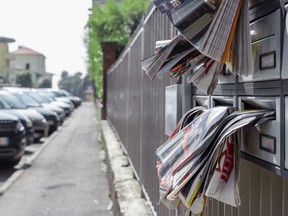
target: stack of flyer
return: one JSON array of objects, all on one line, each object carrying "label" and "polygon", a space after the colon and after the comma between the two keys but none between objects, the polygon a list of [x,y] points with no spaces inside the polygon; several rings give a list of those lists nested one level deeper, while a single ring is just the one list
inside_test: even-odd
[{"label": "stack of flyer", "polygon": [[162,13],[166,13],[175,27],[188,39],[195,48],[205,55],[219,62],[226,63],[228,59],[229,54],[237,24],[243,0],[173,0],[175,1],[167,0],[154,0],[155,5]]},{"label": "stack of flyer", "polygon": [[204,93],[209,95],[212,94],[218,82],[219,77],[223,69],[223,65],[226,64],[232,73],[242,76],[246,76],[253,73],[249,25],[248,12],[248,1],[236,0],[154,0],[154,3],[161,13],[165,13],[180,34],[170,40],[160,41],[156,41],[156,47],[157,53],[141,61],[142,67],[148,76],[152,79],[156,77],[161,78],[169,72],[171,78],[177,78],[188,72],[190,75],[187,80],[188,83],[192,83],[196,86]]},{"label": "stack of flyer", "polygon": [[206,109],[202,107],[195,107],[187,112],[180,121],[171,135],[169,139],[156,150],[157,164],[157,169],[159,180],[159,185],[160,201],[164,203],[170,209],[178,208],[181,203],[187,208],[187,212],[191,212],[194,215],[202,213],[204,209],[207,197],[211,197],[229,205],[236,207],[240,205],[239,186],[239,171],[240,149],[238,144],[236,135],[238,130],[258,125],[274,117],[274,112],[266,110],[248,111],[238,111],[232,112],[229,107],[217,107],[210,109]]}]

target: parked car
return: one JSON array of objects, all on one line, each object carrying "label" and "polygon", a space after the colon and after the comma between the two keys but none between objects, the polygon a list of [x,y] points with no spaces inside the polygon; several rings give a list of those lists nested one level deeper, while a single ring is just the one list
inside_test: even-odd
[{"label": "parked car", "polygon": [[55,98],[60,100],[64,98],[66,98],[70,99],[73,103],[75,107],[76,108],[80,106],[82,102],[81,98],[80,98],[76,96],[71,95],[69,92],[63,89],[55,90],[50,89],[46,90],[49,91],[53,94]]},{"label": "parked car", "polygon": [[17,117],[10,114],[6,113],[0,111],[0,165],[9,166],[13,166],[17,164],[19,162],[25,151],[26,142],[25,135],[25,130],[19,119]]},{"label": "parked car", "polygon": [[50,104],[51,105],[58,106],[58,107],[63,109],[65,112],[66,117],[70,116],[70,115],[72,111],[70,105],[67,104],[63,102],[57,101],[53,101],[53,99],[52,99],[46,95],[40,92],[32,91],[30,91],[24,92],[29,95],[42,104],[44,107]]},{"label": "parked car", "polygon": [[[28,96],[27,99],[29,98],[33,100],[35,102],[41,105],[39,106],[50,110],[51,110],[55,112],[59,115],[60,119],[60,123],[61,125],[64,121],[66,117],[64,109],[63,109],[58,106],[54,104],[47,103],[43,103],[41,99],[38,95],[29,93],[30,92],[24,91],[23,94],[24,95]],[[32,101],[30,101],[28,106],[31,107],[35,105],[36,104],[34,102],[32,106]],[[26,103],[26,98],[25,101]]]},{"label": "parked car", "polygon": [[17,110],[12,110],[8,103],[1,98],[0,99],[0,110],[1,112],[10,114],[15,116],[19,118],[20,122],[21,122],[25,129],[26,141],[27,145],[29,145],[33,143],[34,139],[34,132],[33,125],[31,121],[28,117]]},{"label": "parked car", "polygon": [[49,130],[48,133],[49,135],[53,133],[53,132],[57,130],[58,126],[62,124],[65,118],[65,114],[64,110],[58,110],[58,113],[54,111],[52,110],[54,109],[44,108],[43,106],[28,95],[23,93],[24,92],[21,92],[17,93],[11,93],[14,95],[30,109],[38,111],[38,112],[44,116],[47,121],[49,126]]},{"label": "parked car", "polygon": [[28,117],[32,122],[34,131],[34,139],[35,141],[39,141],[42,137],[47,136],[48,136],[48,123],[44,117],[44,116],[35,110],[28,109],[28,107],[17,98],[17,97],[10,93],[5,91],[0,91],[0,98],[4,99],[9,105],[12,109],[16,109],[17,110]]},{"label": "parked car", "polygon": [[61,107],[63,104],[66,105],[68,104],[70,109],[70,114],[72,113],[75,108],[75,107],[72,101],[67,98],[62,98],[61,100],[57,100],[51,92],[46,90],[37,89],[36,92],[37,92],[44,96],[52,103],[58,104]]}]

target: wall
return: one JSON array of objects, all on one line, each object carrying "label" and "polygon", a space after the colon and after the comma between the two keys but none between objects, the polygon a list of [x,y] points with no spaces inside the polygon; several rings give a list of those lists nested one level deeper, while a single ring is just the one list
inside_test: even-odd
[{"label": "wall", "polygon": [[[40,82],[39,78],[43,77],[44,76],[46,71],[45,64],[45,57],[41,55],[15,55],[14,53],[15,59],[10,62],[11,68],[12,73],[10,75],[10,81],[15,84],[16,82],[17,74],[20,74],[24,72],[31,72],[32,76],[33,83],[36,87]],[[30,68],[26,70],[26,64],[30,64]]]},{"label": "wall", "polygon": [[45,65],[45,57],[40,55],[15,55],[15,59],[12,61],[11,62],[11,66],[20,70],[25,70],[27,62],[28,63],[30,64],[30,69],[28,70],[34,73],[39,73],[43,74],[46,72]]},{"label": "wall", "polygon": [[[167,18],[151,7],[129,44],[108,73],[107,118],[115,129],[132,162],[139,181],[150,200],[155,211],[159,216],[170,215],[184,215],[184,210],[180,209],[176,211],[169,211],[162,204],[157,205],[159,197],[158,192],[158,182],[155,165],[156,161],[154,152],[157,147],[164,143],[167,138],[164,133],[165,113],[165,86],[175,83],[177,81],[166,77],[162,80],[156,79],[151,81],[141,69],[140,60],[154,53],[155,41],[160,40],[171,39],[176,33]],[[246,160],[241,159],[240,183],[240,193],[242,204],[240,208],[234,208],[225,205],[215,200],[209,199],[206,210],[206,215],[213,216],[243,216],[288,215],[288,205],[286,205],[288,198],[288,182],[283,178],[265,169]]]},{"label": "wall", "polygon": [[7,43],[0,43],[0,75],[5,76],[6,76],[7,68],[7,62],[6,58],[7,60],[8,51],[8,47]]}]

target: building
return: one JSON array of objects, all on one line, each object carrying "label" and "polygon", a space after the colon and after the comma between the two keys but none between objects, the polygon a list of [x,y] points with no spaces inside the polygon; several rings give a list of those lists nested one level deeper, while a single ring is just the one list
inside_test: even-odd
[{"label": "building", "polygon": [[38,87],[42,83],[44,79],[48,79],[52,80],[52,74],[46,72],[46,67],[45,62],[46,58],[43,54],[32,49],[24,46],[19,46],[17,50],[12,52],[11,55],[13,56],[13,60],[11,62],[12,73],[10,73],[10,82],[13,84],[17,84],[17,77],[18,77],[24,74],[30,74],[30,75],[32,79],[32,86],[34,87]]},{"label": "building", "polygon": [[9,80],[10,66],[10,62],[13,58],[14,57],[10,54],[9,53],[9,43],[11,43],[15,42],[15,40],[11,38],[4,37],[0,37],[0,83],[6,82]]}]

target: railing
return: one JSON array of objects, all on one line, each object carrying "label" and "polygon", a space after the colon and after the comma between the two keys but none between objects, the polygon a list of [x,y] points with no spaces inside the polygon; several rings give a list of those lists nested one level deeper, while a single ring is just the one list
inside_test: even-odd
[{"label": "railing", "polygon": [[142,184],[150,198],[152,204],[159,215],[174,215],[171,211],[170,214],[165,207],[157,205],[158,199],[158,183],[156,169],[156,160],[154,152],[157,147],[167,139],[164,134],[164,122],[165,109],[164,105],[165,99],[165,86],[172,84],[176,80],[167,79],[151,81],[141,69],[140,61],[145,57],[152,55],[155,51],[155,44],[157,40],[169,39],[174,36],[176,32],[166,17],[158,12],[152,7],[148,13],[143,19],[141,24],[129,44],[108,73],[107,117],[114,127],[118,134],[121,141],[126,149],[136,171],[140,182]]},{"label": "railing", "polygon": [[[156,170],[156,158],[154,152],[157,147],[166,141],[168,137],[164,134],[165,114],[165,86],[173,84],[177,81],[167,78],[150,80],[141,68],[140,63],[142,59],[155,53],[155,44],[157,40],[171,39],[177,33],[165,15],[160,14],[152,5],[134,35],[116,62],[110,69],[107,76],[107,119],[114,127],[134,167],[138,179],[143,188],[144,193],[150,200],[151,205],[157,215],[164,216],[184,215],[184,210],[170,211],[161,204],[157,205],[159,197],[158,188],[158,180]],[[208,199],[207,206],[205,215],[214,216],[232,216],[279,215],[288,215],[288,207],[284,205],[288,199],[288,181],[267,170],[247,161],[241,159],[240,193],[242,204],[240,208],[234,208],[211,199]]]}]

